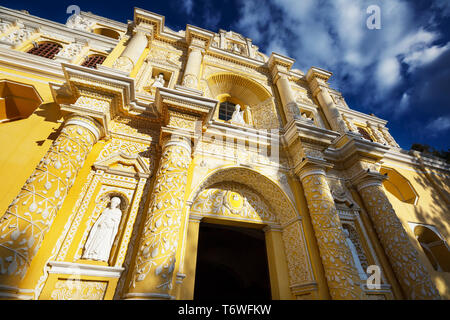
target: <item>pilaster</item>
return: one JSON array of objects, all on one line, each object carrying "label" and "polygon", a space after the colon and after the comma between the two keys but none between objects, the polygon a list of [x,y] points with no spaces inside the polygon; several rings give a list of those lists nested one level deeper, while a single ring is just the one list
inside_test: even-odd
[{"label": "pilaster", "polygon": [[307,73],[306,78],[308,82],[314,97],[316,97],[318,100],[332,129],[344,135],[348,130],[346,125],[328,90],[327,80],[331,77],[331,73],[321,69],[312,67]]},{"label": "pilaster", "polygon": [[0,282],[2,286],[8,286],[12,287],[19,286],[21,281],[25,276],[31,261],[38,251],[45,236],[51,227],[54,220],[88,155],[93,146],[103,134],[101,126],[93,119],[87,116],[71,115],[67,120],[60,134],[24,185],[19,193],[0,220],[1,239],[0,246],[0,257],[2,264],[0,275]]}]

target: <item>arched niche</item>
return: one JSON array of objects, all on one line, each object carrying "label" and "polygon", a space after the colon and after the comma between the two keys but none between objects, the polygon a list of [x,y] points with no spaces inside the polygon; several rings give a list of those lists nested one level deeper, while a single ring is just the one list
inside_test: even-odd
[{"label": "arched niche", "polygon": [[[219,168],[211,173],[195,187],[188,199],[190,218],[200,220],[213,218],[217,221],[221,220],[225,224],[238,226],[240,222],[244,222],[255,227],[262,226],[267,235],[268,231],[280,233],[278,251],[277,258],[268,254],[269,270],[272,266],[283,264],[287,266],[286,271],[288,275],[288,283],[286,287],[292,295],[307,296],[317,289],[315,282],[309,255],[305,239],[301,217],[292,202],[278,184],[262,174],[249,168],[238,167]],[[271,282],[278,287],[280,279],[271,275]],[[185,247],[193,247],[190,242]],[[283,261],[279,262],[282,256]],[[270,241],[266,239],[266,244]]]},{"label": "arched niche", "polygon": [[401,201],[407,203],[416,205],[418,200],[418,195],[416,191],[408,180],[396,170],[391,168],[383,167],[379,170],[381,174],[387,174],[388,178],[383,183],[384,188]]},{"label": "arched niche", "polygon": [[446,242],[441,236],[435,227],[423,224],[414,224],[410,223],[410,225],[413,229],[414,234],[419,243],[428,259],[435,270],[441,272],[450,272],[450,250]]},{"label": "arched niche", "polygon": [[[242,107],[249,106],[251,110],[254,127],[258,129],[274,129],[279,127],[279,123],[278,116],[272,94],[263,86],[252,79],[233,73],[220,72],[210,75],[206,80],[211,96],[220,101],[228,101],[235,103],[243,104]],[[219,108],[213,118],[218,119]]]},{"label": "arched niche", "polygon": [[98,27],[92,30],[92,32],[96,34],[105,36],[111,38],[115,39],[119,39],[120,35],[120,33],[116,31],[109,28],[102,27]]}]

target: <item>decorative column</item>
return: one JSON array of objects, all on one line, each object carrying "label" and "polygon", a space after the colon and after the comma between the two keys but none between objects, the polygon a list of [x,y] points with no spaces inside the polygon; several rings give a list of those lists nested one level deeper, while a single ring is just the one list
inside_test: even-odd
[{"label": "decorative column", "polygon": [[67,120],[59,136],[51,146],[47,153],[41,160],[5,213],[0,219],[0,284],[8,286],[18,285],[25,275],[32,260],[39,249],[44,237],[49,230],[55,217],[94,144],[98,141],[102,133],[100,125],[93,119],[87,116],[74,115]]},{"label": "decorative column", "polygon": [[286,118],[287,123],[296,118],[300,118],[300,111],[298,106],[295,101],[295,97],[290,85],[289,80],[289,70],[293,64],[295,60],[273,53],[272,54],[268,62],[272,75],[273,82],[277,87],[280,97],[283,108]]},{"label": "decorative column", "polygon": [[134,33],[128,42],[126,47],[119,57],[114,63],[112,67],[126,72],[128,73],[131,72],[134,67],[137,63],[145,48],[147,47],[149,42],[147,34],[152,32],[140,26],[135,26]]},{"label": "decorative column", "polygon": [[361,196],[374,226],[377,234],[399,282],[408,298],[420,300],[427,299],[440,299],[440,296],[426,269],[419,259],[417,251],[410,241],[407,234],[402,225],[383,189],[382,182],[385,177],[376,172],[370,172],[364,171],[355,178],[354,181]]},{"label": "decorative column", "polygon": [[186,29],[186,41],[189,45],[188,50],[188,55],[187,62],[185,67],[184,74],[182,82],[182,86],[186,87],[191,89],[198,90],[198,86],[201,66],[203,57],[203,55],[209,47],[215,34],[209,31],[189,25],[188,25]]},{"label": "decorative column", "polygon": [[170,299],[174,279],[173,274],[175,266],[175,258],[178,246],[180,229],[182,218],[182,210],[187,179],[188,168],[191,161],[191,141],[187,138],[173,134],[162,143],[162,154],[151,197],[148,214],[145,221],[131,278],[129,292],[125,297],[130,298],[158,299],[165,298]]},{"label": "decorative column", "polygon": [[307,163],[303,165],[298,174],[302,183],[311,219],[318,245],[331,297],[338,300],[347,299],[364,299],[365,297],[360,285],[360,280],[357,269],[354,264],[351,252],[346,243],[346,238],[342,228],[338,214],[335,207],[332,195],[325,177],[325,171],[322,166]]},{"label": "decorative column", "polygon": [[191,46],[189,49],[189,53],[187,62],[183,78],[182,85],[194,89],[198,89],[198,81],[203,54],[204,50],[195,46]]},{"label": "decorative column", "polygon": [[328,86],[326,82],[332,74],[322,69],[315,68],[311,68],[308,72],[306,77],[312,91],[314,97],[318,99],[319,103],[322,108],[327,119],[330,124],[332,130],[336,131],[344,135],[348,130],[346,125],[328,90]]}]

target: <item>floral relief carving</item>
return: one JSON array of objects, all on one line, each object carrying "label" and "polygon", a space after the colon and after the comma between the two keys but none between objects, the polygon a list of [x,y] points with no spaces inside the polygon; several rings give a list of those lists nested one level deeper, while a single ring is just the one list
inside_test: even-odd
[{"label": "floral relief carving", "polygon": [[289,273],[289,277],[291,285],[308,282],[313,280],[310,265],[303,234],[303,229],[300,221],[296,221],[283,229],[282,234],[284,245],[285,247]]},{"label": "floral relief carving", "polygon": [[78,280],[66,279],[68,280],[58,280],[55,284],[55,288],[52,292],[50,296],[52,300],[103,300],[106,290],[107,282],[98,281],[94,281]]},{"label": "floral relief carving", "polygon": [[324,175],[320,174],[311,174],[303,177],[302,182],[314,230],[318,244],[323,265],[330,292],[332,299],[362,299],[363,295],[362,291],[359,285],[359,276],[355,267],[350,249],[347,247],[345,238],[332,196]]},{"label": "floral relief carving", "polygon": [[233,181],[245,185],[254,190],[264,190],[263,198],[264,198],[276,214],[280,224],[282,225],[290,222],[294,219],[298,217],[298,215],[291,203],[289,198],[282,192],[280,187],[264,176],[257,172],[244,168],[240,168],[232,167],[234,168],[220,170],[201,183],[196,189],[201,190],[208,186],[212,186],[217,183],[228,181]]},{"label": "floral relief carving", "polygon": [[271,212],[269,208],[260,197],[253,191],[243,185],[232,183],[223,183],[204,190],[198,195],[191,208],[190,212],[198,214],[216,214],[222,216],[240,217],[258,222],[277,223],[277,219]]},{"label": "floral relief carving", "polygon": [[131,141],[124,139],[117,138],[113,138],[102,150],[96,160],[97,163],[108,159],[117,154],[122,153],[131,157],[140,156],[147,166],[150,171],[152,171],[154,164],[154,158],[152,154],[153,148],[150,148],[150,143]]},{"label": "floral relief carving", "polygon": [[172,278],[175,265],[175,254],[178,246],[181,215],[187,178],[187,171],[191,160],[190,149],[170,142],[165,147],[162,154],[159,168],[155,178],[154,187],[150,201],[149,210],[143,228],[130,286],[134,287],[145,286],[147,292],[155,292],[167,294],[172,287]]},{"label": "floral relief carving", "polygon": [[63,129],[35,170],[26,182],[19,194],[11,204],[0,221],[0,238],[1,250],[0,260],[1,274],[11,276],[24,276],[29,262],[38,250],[44,238],[76,177],[96,139],[91,132],[82,126],[68,124]]},{"label": "floral relief carving", "polygon": [[19,25],[19,28],[6,35],[1,38],[0,37],[0,41],[8,43],[12,46],[14,46],[18,45],[22,43],[26,40],[34,33],[35,33],[35,30],[22,26]]},{"label": "floral relief carving", "polygon": [[80,96],[75,103],[75,105],[91,110],[96,111],[105,112],[110,109],[109,108],[110,104],[111,101],[109,101],[92,97],[86,96]]},{"label": "floral relief carving", "polygon": [[134,64],[129,58],[125,56],[121,56],[113,63],[112,67],[125,72],[126,72],[130,73],[134,66]]},{"label": "floral relief carving", "polygon": [[392,206],[383,190],[381,185],[374,185],[363,188],[360,192],[381,243],[382,244],[393,269],[397,276],[397,278],[410,299],[439,299],[440,296],[432,281],[428,272],[420,261],[416,250],[411,243],[406,232],[403,227]]},{"label": "floral relief carving", "polygon": [[1,22],[0,23],[0,34],[5,33],[12,27],[12,23],[7,21],[3,21]]},{"label": "floral relief carving", "polygon": [[71,60],[75,58],[81,51],[86,44],[74,42],[75,43],[71,43],[68,45],[64,46],[64,48],[58,52],[59,53],[55,56],[65,58]]}]

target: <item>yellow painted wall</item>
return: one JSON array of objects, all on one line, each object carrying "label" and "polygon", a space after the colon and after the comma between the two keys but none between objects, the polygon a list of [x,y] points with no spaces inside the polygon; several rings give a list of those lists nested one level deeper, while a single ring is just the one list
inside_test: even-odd
[{"label": "yellow painted wall", "polygon": [[[48,82],[53,80],[35,76],[30,74],[26,75],[13,70],[2,68],[0,70],[0,78],[33,85],[43,101],[42,105],[36,109],[34,113],[27,118],[4,123],[0,124],[0,139],[2,148],[0,154],[0,175],[1,179],[0,188],[0,212],[4,213],[11,202],[19,192],[22,186],[31,174],[40,160],[45,154],[53,141],[57,136],[57,132],[62,122],[59,108],[53,101]],[[17,73],[17,76],[12,76],[8,73]]]},{"label": "yellow painted wall", "polygon": [[[442,297],[446,299],[450,299],[450,273],[446,272],[439,272],[435,271],[416,239],[412,230],[407,222],[422,223],[432,225],[436,227],[447,243],[450,243],[450,209],[447,202],[443,199],[442,195],[433,185],[431,181],[427,178],[426,174],[418,170],[418,168],[405,168],[397,166],[392,166],[387,163],[385,166],[395,169],[408,180],[416,191],[419,197],[416,205],[403,202],[388,191],[386,193],[389,199],[409,236],[411,241],[419,252],[420,259],[427,268]],[[435,176],[444,185],[448,178]]]}]

